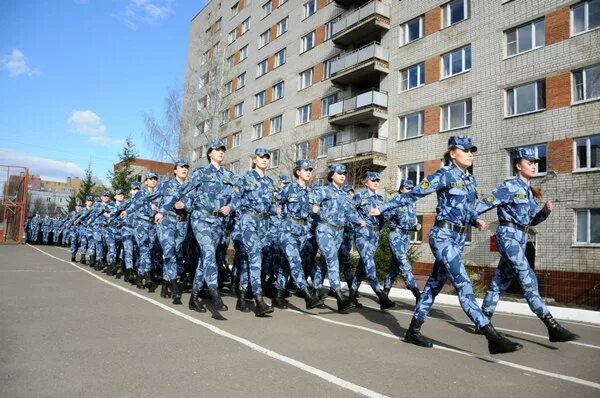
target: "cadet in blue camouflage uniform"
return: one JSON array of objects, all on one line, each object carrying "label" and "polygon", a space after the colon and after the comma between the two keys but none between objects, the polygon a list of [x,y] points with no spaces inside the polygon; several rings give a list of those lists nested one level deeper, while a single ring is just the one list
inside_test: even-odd
[{"label": "cadet in blue camouflage uniform", "polygon": [[[134,280],[134,259],[135,245],[136,245],[134,237],[134,218],[132,214],[121,217],[120,213],[131,205],[132,199],[140,190],[140,182],[133,182],[131,185],[130,194],[130,198],[123,203],[123,207],[119,211],[119,217],[122,218],[121,236],[123,247],[123,261],[124,267],[123,276],[126,281],[131,282]],[[117,274],[117,278],[119,278],[121,274]]]},{"label": "cadet in blue camouflage uniform", "polygon": [[121,211],[125,210],[124,192],[120,189],[117,189],[114,196],[115,202],[110,204],[104,211],[108,210],[108,224],[103,233],[107,248],[107,264],[106,273],[110,276],[114,276],[116,273],[116,265],[117,249],[121,244],[121,230],[123,223],[123,219],[119,215]]},{"label": "cadet in blue camouflage uniform", "polygon": [[[94,215],[92,215],[91,227],[94,242],[95,266],[95,270],[100,270],[105,267],[104,260],[104,249],[105,239],[104,241],[105,230],[108,225],[108,218],[110,210],[110,191],[104,191],[99,202],[95,206]],[[90,255],[89,250],[87,255]]]},{"label": "cadet in blue camouflage uniform", "polygon": [[530,186],[530,179],[535,176],[538,160],[532,148],[519,148],[513,152],[513,170],[517,174],[516,178],[507,180],[489,194],[484,196],[477,206],[476,211],[480,215],[496,207],[499,223],[495,236],[498,249],[502,257],[484,299],[482,308],[483,312],[488,318],[492,317],[501,294],[508,288],[515,277],[518,279],[530,308],[547,326],[550,342],[563,342],[575,340],[579,337],[561,326],[551,315],[539,293],[537,279],[526,258],[525,253],[529,227],[537,225],[545,220],[550,214],[555,206],[548,200],[541,210],[537,211],[538,204],[535,198],[541,198],[541,192]]},{"label": "cadet in blue camouflage uniform", "polygon": [[234,196],[235,178],[233,173],[222,166],[227,145],[221,140],[212,140],[209,144],[207,152],[208,165],[193,172],[191,184],[194,186],[194,190],[188,193],[189,200],[193,201],[192,208],[191,225],[200,250],[200,256],[198,260],[189,305],[190,309],[200,312],[206,312],[205,308],[198,298],[199,293],[205,282],[208,288],[208,293],[216,310],[225,311],[229,308],[223,303],[218,291],[218,271],[216,251],[225,233],[226,217],[230,214],[231,210],[230,204]]},{"label": "cadet in blue camouflage uniform", "polygon": [[[383,197],[377,193],[380,181],[380,176],[378,172],[368,171],[361,178],[366,189],[360,192],[353,197],[353,204],[361,218],[365,222],[365,226],[355,229],[355,242],[362,261],[362,272],[368,279],[371,287],[377,296],[379,300],[381,310],[383,310],[395,307],[395,303],[391,301],[383,291],[377,276],[374,258],[378,245],[380,232],[385,221],[383,215],[375,216],[368,216],[370,210],[383,204]],[[361,269],[358,269],[349,287],[350,297],[353,302],[356,300],[355,294],[360,286],[362,277],[361,273]]]},{"label": "cadet in blue camouflage uniform", "polygon": [[[287,309],[287,303],[285,299],[289,294],[286,288],[290,278],[290,267],[284,252],[280,241],[282,224],[282,214],[270,215],[269,226],[269,243],[263,250],[263,273],[268,284],[267,287],[274,289],[273,298],[273,305],[278,308]],[[281,193],[284,188],[292,183],[288,175],[280,175],[278,179],[277,202],[280,207]]]},{"label": "cadet in blue camouflage uniform", "polygon": [[93,208],[94,200],[93,196],[87,196],[85,199],[85,208],[81,211],[76,220],[76,224],[78,225],[78,229],[80,245],[80,263],[86,265],[86,258],[87,250],[89,245],[88,238],[89,233],[87,223],[87,219],[91,216]]},{"label": "cadet in blue camouflage uniform", "polygon": [[420,333],[420,329],[430,310],[435,298],[449,278],[458,296],[462,308],[475,325],[483,332],[488,340],[488,349],[491,354],[511,352],[519,350],[522,346],[509,340],[503,335],[496,331],[477,304],[471,283],[461,258],[464,248],[467,227],[471,225],[482,229],[486,225],[475,210],[477,196],[475,179],[467,170],[473,163],[474,154],[477,150],[468,136],[451,136],[448,142],[448,150],[444,156],[445,166],[423,180],[420,185],[407,193],[398,195],[379,208],[374,209],[368,214],[377,215],[415,201],[432,193],[437,193],[438,201],[436,212],[436,221],[429,234],[429,241],[435,260],[431,274],[418,301],[410,326],[405,335],[405,341],[420,346],[431,347],[432,343]]},{"label": "cadet in blue camouflage uniform", "polygon": [[243,267],[240,276],[240,295],[244,298],[249,277],[252,290],[256,304],[255,311],[256,316],[262,316],[273,311],[273,307],[265,304],[261,283],[261,252],[269,237],[269,216],[277,213],[276,202],[276,189],[274,181],[265,174],[270,162],[270,153],[267,149],[257,148],[252,159],[254,169],[248,172],[239,179],[235,187],[235,192],[230,208],[238,213],[236,228],[239,228],[241,235],[241,242],[249,262],[242,262]]},{"label": "cadet in blue camouflage uniform", "polygon": [[[417,221],[415,203],[411,203],[404,206],[400,206],[396,210],[387,212],[384,214],[389,223],[389,245],[395,259],[390,266],[389,270],[384,283],[384,289],[387,295],[393,286],[396,277],[400,274],[406,286],[413,294],[418,302],[420,296],[420,292],[417,285],[412,271],[412,267],[408,258],[408,254],[410,243],[410,232],[421,230],[421,225]],[[414,188],[414,181],[402,178],[398,193],[405,193]]]},{"label": "cadet in blue camouflage uniform", "polygon": [[[340,271],[344,276],[344,278],[349,288],[351,287],[353,275],[352,276],[351,259],[350,255],[355,238],[354,226],[346,226],[344,229],[342,243],[338,252]],[[343,191],[347,193],[350,198],[354,198],[355,192],[353,186],[347,184],[342,187]]]},{"label": "cadet in blue camouflage uniform", "polygon": [[42,240],[43,244],[48,244],[49,233],[51,232],[52,228],[52,220],[49,216],[45,216],[45,217],[42,222]]},{"label": "cadet in blue camouflage uniform", "polygon": [[70,244],[71,261],[74,262],[76,261],[76,255],[78,247],[79,241],[79,237],[76,223],[77,217],[81,212],[81,206],[77,203],[74,210],[69,215],[70,224],[69,222]]},{"label": "cadet in blue camouflage uniform", "polygon": [[[359,216],[346,192],[342,190],[347,174],[346,166],[342,164],[331,164],[327,178],[330,184],[315,188],[313,199],[313,212],[319,215],[318,225],[316,231],[317,241],[321,254],[325,258],[330,284],[336,299],[339,312],[344,312],[352,306],[350,300],[342,296],[339,275],[339,261],[338,252],[343,239],[344,226],[358,225],[364,228],[366,224]],[[317,268],[314,284],[317,289],[321,287],[323,276]]]}]

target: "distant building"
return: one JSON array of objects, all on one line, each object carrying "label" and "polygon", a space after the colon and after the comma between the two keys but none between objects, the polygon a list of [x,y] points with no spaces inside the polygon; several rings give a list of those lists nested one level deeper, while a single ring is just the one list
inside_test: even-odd
[{"label": "distant building", "polygon": [[[137,175],[137,181],[142,182],[145,178],[145,174],[152,172],[157,174],[159,178],[159,183],[166,180],[171,179],[173,175],[173,164],[144,159],[137,159],[132,162],[131,166],[133,170],[133,174]],[[114,172],[119,171],[123,166],[123,162],[118,162],[120,163],[115,164],[113,168]]]}]

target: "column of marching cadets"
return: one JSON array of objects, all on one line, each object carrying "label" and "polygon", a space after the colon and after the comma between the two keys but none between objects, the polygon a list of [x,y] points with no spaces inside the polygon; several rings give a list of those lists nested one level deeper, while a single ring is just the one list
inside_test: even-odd
[{"label": "column of marching cadets", "polygon": [[[68,216],[54,219],[35,216],[27,221],[28,242],[70,246],[71,260],[89,266],[153,293],[160,285],[160,296],[182,305],[182,293],[190,291],[189,310],[206,313],[205,301],[216,311],[228,310],[220,295],[227,291],[237,297],[236,309],[262,317],[278,308],[286,310],[291,293],[304,299],[307,310],[323,307],[328,294],[334,297],[340,314],[360,306],[358,289],[364,278],[368,281],[379,302],[381,310],[393,308],[395,304],[388,295],[398,275],[416,298],[414,314],[403,340],[424,347],[432,344],[420,331],[437,295],[448,280],[453,285],[462,309],[475,325],[475,332],[486,337],[491,354],[521,350],[521,345],[511,341],[492,326],[491,320],[500,296],[516,277],[531,309],[547,327],[551,342],[573,341],[579,337],[565,329],[552,317],[538,291],[537,279],[525,256],[528,228],[545,220],[555,208],[550,201],[541,202],[541,192],[530,185],[539,160],[530,148],[518,148],[512,156],[515,177],[504,182],[489,194],[479,196],[475,178],[467,171],[473,164],[477,148],[468,136],[452,136],[444,157],[444,166],[415,185],[412,180],[401,180],[397,195],[386,203],[379,193],[380,174],[369,170],[361,176],[362,189],[356,195],[352,186],[346,184],[347,170],[344,164],[330,164],[325,186],[311,186],[313,167],[310,161],[302,159],[293,164],[292,177],[279,176],[276,183],[268,174],[270,151],[258,147],[252,158],[252,169],[239,178],[223,166],[226,144],[218,139],[210,142],[207,155],[208,165],[190,172],[188,161],[178,160],[174,165],[174,178],[159,184],[156,173],[147,174],[143,183],[133,183],[129,192],[105,191],[99,201],[90,196]],[[499,224],[495,234],[501,259],[480,309],[461,257],[464,249],[467,227],[486,228],[481,214],[497,208]],[[429,243],[435,260],[431,274],[421,292],[417,286],[408,257],[411,232],[422,229],[416,218],[415,201],[435,192],[438,200],[435,222],[429,233]],[[374,260],[381,230],[386,222],[390,228],[389,242],[393,260],[383,284],[378,279]],[[361,257],[353,275],[350,254],[353,244]],[[341,291],[340,270],[347,285],[348,296]],[[230,265],[228,252],[231,245],[235,251]],[[323,287],[327,276],[330,288]],[[273,299],[269,305],[264,296]]]}]

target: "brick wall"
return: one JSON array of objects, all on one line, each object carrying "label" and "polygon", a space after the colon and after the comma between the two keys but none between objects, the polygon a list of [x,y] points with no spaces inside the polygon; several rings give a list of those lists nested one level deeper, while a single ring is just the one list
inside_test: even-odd
[{"label": "brick wall", "polygon": [[426,12],[424,20],[424,27],[423,32],[425,36],[430,35],[440,30],[441,22],[441,7],[436,7]]},{"label": "brick wall", "polygon": [[423,124],[424,131],[424,135],[430,135],[439,132],[440,126],[440,106],[436,106],[428,108],[424,111],[424,126]]},{"label": "brick wall", "polygon": [[425,84],[429,84],[440,80],[440,56],[435,56],[425,61]]},{"label": "brick wall", "polygon": [[546,79],[546,109],[550,110],[562,107],[566,107],[570,106],[571,100],[571,87],[570,72],[565,72],[558,75],[550,76]]},{"label": "brick wall", "polygon": [[558,173],[571,173],[573,169],[573,138],[568,138],[562,140],[552,141],[548,143],[548,169],[556,171]]},{"label": "brick wall", "polygon": [[546,46],[554,44],[560,41],[568,39],[570,35],[570,7],[565,7],[557,11],[546,15],[545,22],[545,42]]}]

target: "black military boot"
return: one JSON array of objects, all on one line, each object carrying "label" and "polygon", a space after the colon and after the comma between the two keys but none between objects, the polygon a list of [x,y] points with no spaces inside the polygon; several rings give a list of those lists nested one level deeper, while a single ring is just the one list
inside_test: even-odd
[{"label": "black military boot", "polygon": [[488,341],[488,347],[490,354],[496,354],[513,352],[519,350],[523,347],[521,344],[517,343],[511,341],[502,334],[495,330],[495,329],[491,323],[489,323],[480,329],[485,336]]},{"label": "black military boot", "polygon": [[173,304],[179,305],[182,304],[181,298],[181,294],[178,283],[177,284],[177,279],[174,279],[170,281],[171,291],[171,297],[173,301]]},{"label": "black military boot", "polygon": [[111,277],[115,275],[115,266],[113,265],[108,264],[106,268],[106,272],[107,276],[111,276]]},{"label": "black military boot", "polygon": [[284,293],[283,290],[278,289],[273,300],[273,305],[278,308],[281,309],[286,309],[288,308],[287,303],[284,297]]},{"label": "black military boot", "polygon": [[199,300],[198,295],[198,291],[196,290],[192,290],[189,303],[188,305],[189,309],[195,311],[203,313],[207,311],[205,307]]},{"label": "black military boot", "polygon": [[256,305],[255,308],[255,314],[257,317],[261,317],[265,315],[274,311],[273,307],[265,303],[264,299],[262,294],[255,294],[254,297]]},{"label": "black military boot", "polygon": [[246,289],[240,289],[239,292],[237,301],[236,305],[236,309],[246,313],[246,312],[250,312],[250,308],[249,308],[245,298],[246,294]]},{"label": "black military boot", "polygon": [[344,297],[341,293],[342,292],[335,292],[335,296],[337,303],[338,312],[343,313],[349,309],[353,307],[353,305],[350,299]]},{"label": "black military boot", "polygon": [[90,268],[94,268],[94,270],[96,269],[96,265],[95,256],[94,258],[93,256],[89,258],[89,262],[88,264]]},{"label": "black military boot", "polygon": [[418,346],[430,348],[434,345],[422,335],[420,331],[423,321],[420,321],[413,317],[410,324],[409,328],[406,332],[404,337],[404,341]]},{"label": "black military boot", "polygon": [[143,280],[143,276],[138,273],[135,277],[135,284],[138,289],[144,289]]},{"label": "black military boot", "polygon": [[125,278],[126,280],[127,270],[122,267],[119,267],[115,269],[115,278],[117,279],[121,279],[121,276],[122,278],[125,272]]},{"label": "black military boot", "polygon": [[227,311],[228,307],[223,303],[222,298],[221,298],[217,289],[208,289],[208,293],[211,298],[214,308],[218,311]]},{"label": "black military boot", "polygon": [[80,263],[84,265],[86,265],[86,258],[85,254],[81,254]]},{"label": "black military boot", "polygon": [[76,256],[77,255],[73,254],[71,256],[71,262],[76,262]]},{"label": "black military boot", "polygon": [[348,287],[349,291],[349,300],[355,308],[362,308],[363,306],[358,300],[359,295],[357,290],[353,289],[351,283]]},{"label": "black military boot", "polygon": [[377,291],[376,294],[379,300],[381,310],[384,310],[395,307],[396,305],[393,301],[389,299],[390,298],[381,291]]},{"label": "black military boot", "polygon": [[170,298],[170,294],[169,292],[168,285],[167,281],[163,280],[161,285],[161,289],[160,296],[164,298]]},{"label": "black military boot", "polygon": [[[492,317],[494,313],[489,311],[482,310],[483,314],[491,321]],[[480,328],[476,326],[475,327],[474,334],[482,334],[482,332]]]},{"label": "black military boot", "polygon": [[314,308],[319,307],[323,304],[323,301],[316,296],[312,295],[309,289],[306,288],[300,292],[303,296],[305,301],[307,311]]},{"label": "black military boot", "polygon": [[390,290],[391,292],[391,287],[385,287],[384,286],[383,291],[386,296],[389,296]]},{"label": "black military boot", "polygon": [[419,301],[421,294],[421,293],[417,287],[413,287],[415,288],[410,289],[414,296],[417,303]]},{"label": "black military boot", "polygon": [[551,314],[547,314],[541,319],[546,326],[548,330],[549,338],[550,342],[564,342],[573,341],[579,339],[579,336],[569,331],[562,326],[555,320]]},{"label": "black military boot", "polygon": [[145,288],[146,287],[147,288],[149,293],[154,293],[157,287],[157,283],[155,282],[154,281],[150,272],[149,272],[144,275]]}]

